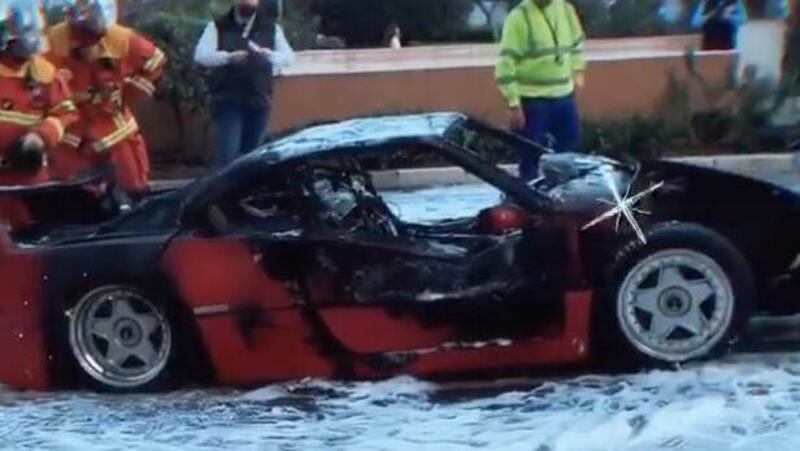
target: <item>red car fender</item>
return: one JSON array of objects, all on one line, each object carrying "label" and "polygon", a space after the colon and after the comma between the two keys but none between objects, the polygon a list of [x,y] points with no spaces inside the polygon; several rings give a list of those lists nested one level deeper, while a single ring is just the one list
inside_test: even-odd
[{"label": "red car fender", "polygon": [[[509,343],[505,346],[490,345],[468,347],[425,353],[411,359],[407,365],[402,368],[402,372],[407,374],[430,375],[510,368],[518,368],[565,364],[575,364],[585,361],[589,354],[590,319],[593,293],[588,292],[573,292],[565,294],[566,319],[564,324],[558,325],[534,338]],[[374,370],[361,366],[357,376],[365,378],[374,377]]]},{"label": "red car fender", "polygon": [[[164,262],[167,273],[172,277],[181,299],[193,313],[219,382],[224,384],[239,385],[308,376],[313,377],[333,377],[335,364],[319,354],[314,342],[313,332],[301,309],[296,306],[292,294],[280,281],[269,278],[259,264],[260,256],[252,251],[245,242],[232,239],[200,239],[191,238],[174,241],[165,253]],[[264,312],[267,324],[244,330],[237,317],[243,308],[254,308]]]},{"label": "red car fender", "polygon": [[11,245],[7,233],[2,231],[0,249],[0,274],[3,274],[3,286],[0,297],[0,347],[3,351],[3,357],[0,361],[0,381],[18,389],[44,390],[50,388],[52,382],[49,376],[49,363],[52,357],[49,353],[47,345],[45,309],[43,294],[45,279],[42,260],[36,254],[19,251]]},{"label": "red car fender", "polygon": [[336,338],[341,341],[347,349],[357,354],[366,354],[399,351],[413,349],[426,348],[439,345],[455,338],[456,329],[452,326],[426,327],[413,317],[392,317],[382,306],[344,306],[321,309],[320,316]]},{"label": "red car fender", "polygon": [[274,309],[288,307],[293,305],[291,294],[281,282],[267,277],[259,264],[260,256],[250,250],[246,243],[232,239],[190,239],[178,239],[170,245],[164,256],[164,263],[169,274],[173,277],[182,299],[191,309],[203,311],[215,306],[225,305],[230,310],[249,304],[256,304],[261,307]]}]

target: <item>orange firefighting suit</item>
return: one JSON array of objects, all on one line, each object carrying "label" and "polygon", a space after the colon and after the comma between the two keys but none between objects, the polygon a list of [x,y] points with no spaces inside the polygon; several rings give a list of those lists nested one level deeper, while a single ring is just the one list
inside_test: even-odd
[{"label": "orange firefighting suit", "polygon": [[[54,151],[65,135],[65,129],[73,125],[77,118],[76,109],[73,103],[69,86],[63,74],[42,56],[35,56],[24,62],[16,61],[7,56],[0,56],[0,185],[5,186],[38,184],[49,180],[47,165],[37,171],[27,172],[10,167],[8,157],[24,136],[30,132],[38,134],[44,142],[46,155]],[[12,228],[24,225],[33,221],[23,203],[12,198],[0,197],[0,220],[9,223]]]},{"label": "orange firefighting suit", "polygon": [[114,181],[123,189],[130,192],[142,192],[148,189],[150,167],[147,149],[136,120],[129,106],[136,99],[154,94],[156,84],[162,76],[166,60],[164,53],[148,40],[128,28],[118,25],[111,25],[103,37],[89,41],[67,21],[52,27],[49,33],[50,58],[58,67],[67,69],[71,74],[70,83],[80,115],[79,121],[68,129],[62,143],[52,157],[51,172],[56,179],[67,180],[88,169],[109,162],[114,170]]}]

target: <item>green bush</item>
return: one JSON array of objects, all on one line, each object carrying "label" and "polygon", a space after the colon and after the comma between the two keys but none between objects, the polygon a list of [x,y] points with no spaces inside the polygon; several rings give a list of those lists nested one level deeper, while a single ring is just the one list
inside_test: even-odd
[{"label": "green bush", "polygon": [[662,3],[662,0],[616,0],[613,5],[609,7],[609,19],[608,28],[617,36],[657,35],[661,33],[663,21],[659,18],[659,9]]},{"label": "green bush", "polygon": [[285,5],[284,17],[282,19],[284,31],[289,41],[295,50],[300,50],[313,48],[316,35],[318,31],[317,26],[314,22],[313,15],[309,3],[297,0],[292,1],[287,1]]},{"label": "green bush", "polygon": [[647,118],[638,116],[628,119],[613,121],[588,121],[583,123],[583,150],[590,153],[596,153],[623,160],[636,159],[647,159],[658,158],[670,150],[689,145],[690,137],[688,129],[682,124],[673,122],[661,117]]},{"label": "green bush", "polygon": [[[225,11],[233,3],[229,0],[156,0],[149,2],[138,2],[127,8],[123,22],[151,38],[168,55],[169,63],[165,76],[156,94],[159,98],[170,102],[181,118],[184,113],[207,116],[208,111],[208,89],[206,83],[208,71],[193,62],[194,49],[202,31],[209,20]],[[308,48],[313,40],[314,32],[310,27],[310,21],[307,10],[294,7],[287,3],[284,28],[288,39],[296,49]]]},{"label": "green bush", "polygon": [[350,47],[369,47],[382,45],[385,31],[389,23],[396,22],[402,30],[405,38],[423,42],[450,41],[462,29],[464,21],[472,6],[471,0],[328,0],[313,0],[312,11],[323,19],[323,30],[325,34],[344,38]]},{"label": "green bush", "polygon": [[787,34],[787,42],[788,44],[784,68],[784,86],[785,94],[790,95],[800,95],[800,3],[796,0],[793,15],[792,25]]},{"label": "green bush", "polygon": [[[682,17],[676,23],[668,23],[663,20],[660,14],[663,0],[617,0],[613,1],[605,0],[570,0],[578,12],[587,35],[592,38],[600,38],[644,36],[683,33],[690,32],[689,21],[692,12],[690,6],[694,6],[694,1],[684,2],[686,8]],[[513,6],[519,3],[519,0],[510,0],[506,2]]]},{"label": "green bush", "polygon": [[[310,13],[322,17],[324,34],[344,37],[350,47],[381,46],[385,27],[392,22],[397,22],[403,31],[405,37],[415,42],[478,41],[490,42],[495,38],[491,31],[475,32],[464,29],[464,23],[467,15],[480,0],[382,0],[378,2],[374,0],[310,0]],[[613,2],[606,0],[573,0],[589,37],[604,37],[642,36],[689,32],[689,8],[677,23],[666,24],[660,15],[662,0],[617,0]],[[495,0],[505,3],[511,8],[517,5],[521,0]]]}]

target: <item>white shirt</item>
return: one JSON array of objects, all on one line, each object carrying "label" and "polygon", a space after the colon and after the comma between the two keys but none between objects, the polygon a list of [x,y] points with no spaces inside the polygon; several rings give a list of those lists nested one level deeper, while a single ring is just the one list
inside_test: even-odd
[{"label": "white shirt", "polygon": [[[206,27],[197,44],[194,55],[194,61],[199,65],[210,68],[224,66],[228,64],[229,56],[229,52],[218,50],[218,31],[215,22],[211,21]],[[291,65],[295,59],[295,54],[288,42],[281,27],[276,24],[275,31],[275,47],[270,56],[270,61],[273,66],[273,73],[278,74],[280,69]]]}]

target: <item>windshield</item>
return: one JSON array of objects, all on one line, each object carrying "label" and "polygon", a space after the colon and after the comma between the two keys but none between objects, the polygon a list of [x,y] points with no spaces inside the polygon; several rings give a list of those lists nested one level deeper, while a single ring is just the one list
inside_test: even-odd
[{"label": "windshield", "polygon": [[450,127],[444,135],[446,140],[468,151],[485,162],[495,166],[508,164],[512,164],[519,159],[519,152],[534,152],[537,156],[548,151],[546,149],[518,135],[490,127],[473,120],[459,121]]}]

